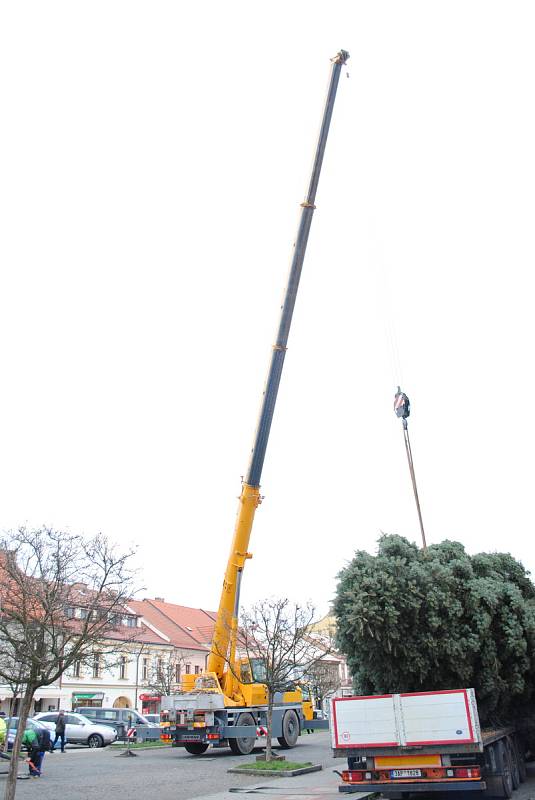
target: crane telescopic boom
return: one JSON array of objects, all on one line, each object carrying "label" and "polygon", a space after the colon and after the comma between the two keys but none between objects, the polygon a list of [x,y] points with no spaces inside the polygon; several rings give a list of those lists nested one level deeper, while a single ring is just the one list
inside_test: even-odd
[{"label": "crane telescopic boom", "polygon": [[225,673],[225,664],[229,657],[229,647],[233,649],[232,632],[236,630],[239,607],[240,581],[246,559],[251,557],[248,548],[255,511],[260,502],[260,480],[281,377],[293,312],[315,205],[315,199],[341,70],[350,54],[342,50],[332,59],[331,76],[307,195],[301,206],[301,214],[276,339],[273,348],[256,431],[247,472],[243,482],[231,548],[224,580],[211,648],[207,664],[207,672],[214,672],[221,681]]}]

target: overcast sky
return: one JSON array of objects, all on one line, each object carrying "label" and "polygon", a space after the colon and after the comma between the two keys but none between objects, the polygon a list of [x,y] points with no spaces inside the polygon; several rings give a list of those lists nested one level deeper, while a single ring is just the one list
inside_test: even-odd
[{"label": "overcast sky", "polygon": [[420,540],[399,420],[392,411],[398,381],[413,401],[410,430],[428,542],[459,539],[469,552],[506,550],[535,571],[533,301],[535,182],[535,8],[531,2],[380,2],[181,2],[177,1],[5,2],[0,11],[1,306],[0,527],[46,524],[88,534],[103,531],[122,546],[137,544],[145,593],[182,604],[217,609],[243,474],[246,468],[299,213],[306,188],[333,57],[343,47],[352,55],[342,74],[262,482],[263,503],[257,513],[243,585],[243,604],[272,594],[312,600],[323,614],[335,592],[335,575],[359,548],[373,552],[381,530]]}]

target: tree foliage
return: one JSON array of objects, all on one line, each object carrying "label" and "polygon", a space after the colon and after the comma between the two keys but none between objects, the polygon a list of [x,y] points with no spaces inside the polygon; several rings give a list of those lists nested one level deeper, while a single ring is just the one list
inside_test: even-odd
[{"label": "tree foliage", "polygon": [[424,551],[398,535],[385,535],[380,538],[376,557],[359,550],[339,576],[334,609],[337,620],[338,644],[347,657],[357,691],[364,694],[474,687],[482,720],[504,719],[517,713],[535,695],[535,588],[523,566],[507,553],[467,554],[462,544],[447,540]]}]

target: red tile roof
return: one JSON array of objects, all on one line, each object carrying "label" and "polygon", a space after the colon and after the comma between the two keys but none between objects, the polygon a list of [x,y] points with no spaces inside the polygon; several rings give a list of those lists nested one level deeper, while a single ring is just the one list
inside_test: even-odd
[{"label": "red tile roof", "polygon": [[141,601],[131,601],[128,605],[148,623],[167,636],[176,647],[194,650],[208,651],[212,638],[216,613],[199,609],[195,609],[166,602],[160,599],[151,599],[147,598]]},{"label": "red tile roof", "polygon": [[151,644],[170,647],[171,643],[142,623],[141,627],[135,627],[119,626],[107,632],[104,638],[114,640],[122,640],[134,644],[140,643],[145,644]]}]

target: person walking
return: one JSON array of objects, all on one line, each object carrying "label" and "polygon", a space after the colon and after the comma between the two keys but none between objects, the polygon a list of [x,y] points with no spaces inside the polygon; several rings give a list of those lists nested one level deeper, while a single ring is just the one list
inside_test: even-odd
[{"label": "person walking", "polygon": [[64,711],[60,710],[56,721],[55,732],[55,737],[54,742],[52,748],[52,752],[53,752],[59,739],[61,739],[61,753],[65,753],[65,731],[66,725],[65,720]]}]

